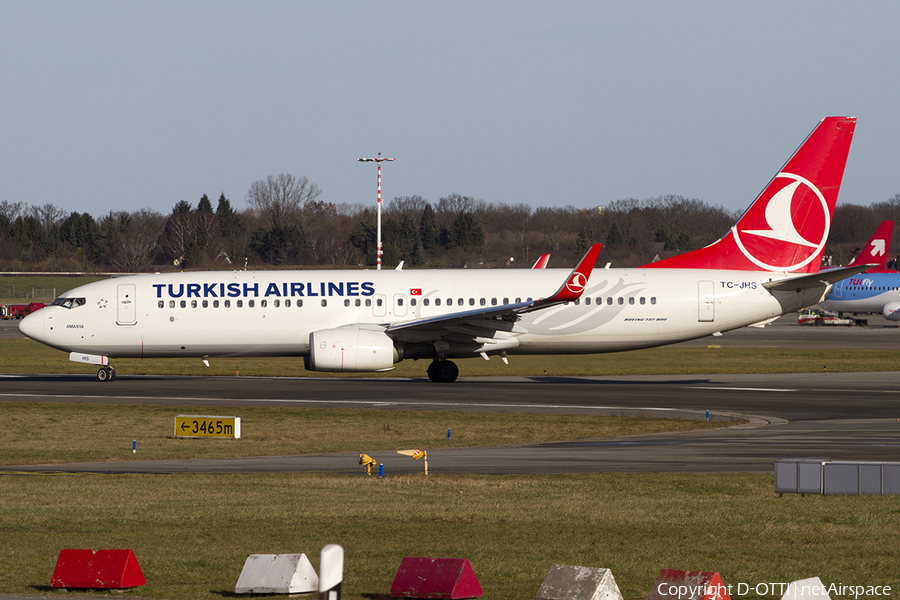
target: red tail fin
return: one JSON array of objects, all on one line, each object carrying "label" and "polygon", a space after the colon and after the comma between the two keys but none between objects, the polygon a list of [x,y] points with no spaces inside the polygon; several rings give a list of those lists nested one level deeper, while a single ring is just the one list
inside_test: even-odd
[{"label": "red tail fin", "polygon": [[828,117],[820,123],[725,236],[708,247],[646,265],[650,268],[688,268],[810,273],[818,272],[856,122],[856,117]]},{"label": "red tail fin", "polygon": [[884,220],[879,226],[867,244],[856,258],[849,266],[853,266],[869,264],[876,264],[878,266],[866,272],[876,272],[885,270],[887,257],[890,247],[894,222],[893,220]]}]

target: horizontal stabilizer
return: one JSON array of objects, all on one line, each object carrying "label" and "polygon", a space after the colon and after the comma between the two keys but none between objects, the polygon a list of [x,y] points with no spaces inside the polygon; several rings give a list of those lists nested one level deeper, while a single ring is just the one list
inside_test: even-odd
[{"label": "horizontal stabilizer", "polygon": [[771,291],[799,291],[831,285],[846,278],[861,273],[872,266],[871,264],[843,267],[776,281],[772,281],[763,284],[763,287]]}]

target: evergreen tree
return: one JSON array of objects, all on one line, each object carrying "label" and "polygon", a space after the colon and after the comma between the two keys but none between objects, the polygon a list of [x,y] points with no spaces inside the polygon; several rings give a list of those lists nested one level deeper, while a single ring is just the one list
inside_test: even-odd
[{"label": "evergreen tree", "polygon": [[197,212],[203,212],[211,214],[213,212],[211,202],[205,193],[201,198],[198,204],[197,208]]},{"label": "evergreen tree", "polygon": [[610,246],[614,245],[623,244],[625,240],[622,232],[617,223],[613,223],[608,232],[606,240],[604,245]]},{"label": "evergreen tree", "polygon": [[173,208],[173,214],[183,214],[192,212],[192,208],[190,204],[184,200],[180,200]]},{"label": "evergreen tree", "polygon": [[419,226],[419,239],[421,240],[423,252],[428,253],[437,247],[439,242],[439,231],[435,213],[430,204],[427,204],[423,210]]},{"label": "evergreen tree", "polygon": [[222,231],[223,237],[227,240],[231,240],[234,231],[235,219],[235,212],[232,208],[229,200],[224,195],[223,191],[220,196],[216,210],[216,214],[220,217],[222,225]]}]

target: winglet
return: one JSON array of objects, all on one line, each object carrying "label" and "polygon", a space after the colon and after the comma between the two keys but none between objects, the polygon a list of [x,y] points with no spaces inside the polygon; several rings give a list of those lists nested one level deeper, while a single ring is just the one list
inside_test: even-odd
[{"label": "winglet", "polygon": [[550,303],[556,303],[573,301],[580,298],[585,289],[595,264],[602,244],[593,244],[578,264],[569,275],[565,282],[554,295],[548,298],[537,301],[535,304],[544,305]]},{"label": "winglet", "polygon": [[550,258],[550,254],[542,254],[533,265],[532,269],[542,269],[546,268]]}]

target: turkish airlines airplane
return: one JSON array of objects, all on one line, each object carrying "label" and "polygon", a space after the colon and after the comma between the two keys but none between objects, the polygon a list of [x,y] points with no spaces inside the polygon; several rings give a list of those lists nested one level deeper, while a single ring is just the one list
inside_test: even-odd
[{"label": "turkish airlines airplane", "polygon": [[99,365],[98,380],[114,380],[110,357],[175,357],[208,359],[229,356],[298,356],[309,370],[339,372],[387,371],[403,359],[428,360],[427,375],[434,382],[456,381],[460,370],[450,359],[466,357],[501,358],[516,354],[586,354],[630,350],[674,343],[763,322],[824,300],[832,284],[866,268],[850,267],[818,273],[856,121],[854,117],[829,117],[820,122],[739,220],[720,240],[704,248],[634,269],[593,269],[600,247],[593,245],[575,269],[453,270],[191,272],[120,277],[75,288],[19,323],[22,334],[70,354],[70,360]]}]

